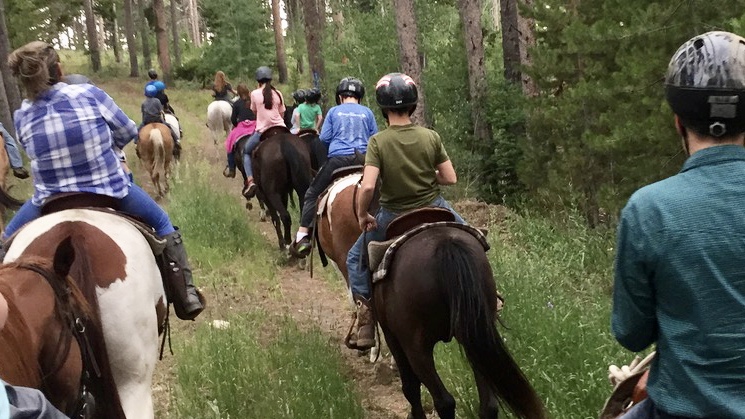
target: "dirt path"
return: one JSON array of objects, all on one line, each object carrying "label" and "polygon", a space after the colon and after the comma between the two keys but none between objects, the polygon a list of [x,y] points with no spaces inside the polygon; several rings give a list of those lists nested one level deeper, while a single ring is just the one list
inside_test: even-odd
[{"label": "dirt path", "polygon": [[[323,277],[333,277],[330,267],[323,269],[318,262],[314,268],[315,278],[311,279],[308,272],[294,265],[279,268],[280,297],[253,296],[243,297],[224,294],[220,295],[208,294],[210,304],[203,318],[216,319],[230,306],[241,306],[234,300],[249,298],[268,312],[280,315],[289,315],[300,324],[316,326],[327,335],[331,344],[338,345],[350,378],[355,382],[357,392],[361,395],[367,418],[376,419],[407,418],[408,405],[400,390],[400,381],[390,368],[389,358],[375,365],[371,364],[366,356],[362,357],[344,346],[343,339],[349,327],[351,308],[346,292],[340,284],[335,285]],[[188,137],[183,160],[203,158],[214,168],[210,181],[214,186],[240,196],[240,175],[235,179],[226,179],[221,174],[225,164],[223,144],[214,145],[204,124],[195,123],[200,129],[199,133],[185,133]],[[159,410],[167,412],[176,378],[174,358],[167,355],[158,365],[154,386],[155,397]],[[247,212],[248,216],[259,228],[271,246],[276,247],[276,234],[270,222],[260,222],[257,208]],[[138,182],[150,191],[150,182],[143,170],[139,170]],[[177,109],[180,118],[193,118],[200,122],[205,116],[190,114],[182,109]],[[186,333],[195,325],[176,321],[173,327]],[[297,229],[297,219],[293,216],[293,230]],[[193,138],[201,138],[195,145]],[[282,257],[278,252],[278,259]]]}]

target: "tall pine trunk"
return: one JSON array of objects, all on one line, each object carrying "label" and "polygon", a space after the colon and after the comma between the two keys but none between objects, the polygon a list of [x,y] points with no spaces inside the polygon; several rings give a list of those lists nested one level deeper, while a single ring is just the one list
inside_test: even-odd
[{"label": "tall pine trunk", "polygon": [[272,0],[271,3],[272,7],[273,25],[274,32],[277,63],[279,79],[279,83],[286,83],[288,72],[287,70],[286,57],[282,24],[279,0]]},{"label": "tall pine trunk", "polygon": [[[7,59],[0,59],[0,74],[3,79],[4,91],[3,95],[7,96],[7,100],[9,107],[9,112],[12,112],[21,107],[21,99],[20,92],[16,83],[15,79],[12,75],[8,64]],[[11,50],[6,21],[4,5],[4,0],[0,0],[0,57],[9,57]],[[15,136],[13,124],[5,127],[11,134]]]},{"label": "tall pine trunk", "polygon": [[481,24],[482,10],[478,0],[458,0],[458,7],[465,39],[465,49],[468,66],[469,89],[472,121],[474,125],[474,135],[479,144],[491,144],[491,128],[487,120],[485,112],[486,108],[484,101],[488,87],[487,83],[485,65],[485,57],[482,28]]},{"label": "tall pine trunk", "polygon": [[325,69],[324,60],[322,54],[322,41],[323,35],[321,14],[318,8],[318,0],[302,0],[304,18],[305,22],[305,32],[308,54],[309,65],[313,79],[314,85],[321,87],[325,78]]},{"label": "tall pine trunk", "polygon": [[186,11],[188,19],[189,30],[189,34],[192,42],[195,46],[200,47],[202,43],[199,22],[199,14],[198,9],[197,0],[186,0],[187,4]]},{"label": "tall pine trunk", "polygon": [[93,72],[98,72],[101,68],[101,60],[98,36],[97,37],[96,19],[93,10],[93,0],[84,0],[85,18],[86,22],[88,45],[88,49],[90,56]]},{"label": "tall pine trunk", "polygon": [[132,5],[133,0],[124,0],[124,11],[125,29],[130,65],[130,77],[139,77],[139,72],[136,40],[135,37],[135,29],[133,15]]},{"label": "tall pine trunk", "polygon": [[147,19],[145,15],[145,0],[137,0],[138,11],[140,24],[140,29],[142,44],[143,55],[144,65],[146,69],[152,68],[151,49],[150,51],[149,34],[150,30],[149,25]]},{"label": "tall pine trunk", "polygon": [[178,10],[178,4],[176,0],[170,0],[171,32],[172,30],[173,46],[174,62],[176,67],[180,67],[181,63],[180,40],[178,26],[179,17]]},{"label": "tall pine trunk", "polygon": [[[522,67],[530,65],[532,61],[528,49],[535,41],[532,19],[523,18],[520,14],[519,9],[520,0],[501,0],[500,9],[502,29],[502,38],[504,69],[505,79],[521,86],[524,94],[530,97],[538,93],[534,82],[527,74],[523,74]],[[532,6],[532,0],[522,1],[528,6]]]},{"label": "tall pine trunk", "polygon": [[120,34],[118,19],[116,14],[117,12],[116,3],[112,4],[114,17],[113,20],[112,46],[114,51],[115,59],[116,64],[121,62]]},{"label": "tall pine trunk", "polygon": [[393,0],[398,39],[399,43],[399,60],[402,71],[414,79],[418,86],[419,98],[416,111],[412,114],[412,120],[417,123],[424,126],[428,125],[426,119],[424,86],[422,82],[422,68],[420,55],[418,47],[418,26],[417,26],[414,0]]},{"label": "tall pine trunk", "polygon": [[292,40],[294,56],[297,64],[297,70],[300,75],[304,73],[303,53],[302,52],[304,48],[302,37],[303,28],[300,9],[299,0],[285,0],[288,25],[287,31],[290,35]]},{"label": "tall pine trunk", "polygon": [[155,27],[157,47],[158,59],[162,73],[163,80],[166,84],[170,84],[171,80],[171,64],[168,46],[168,38],[166,30],[166,18],[163,0],[153,0],[153,5],[156,21]]}]

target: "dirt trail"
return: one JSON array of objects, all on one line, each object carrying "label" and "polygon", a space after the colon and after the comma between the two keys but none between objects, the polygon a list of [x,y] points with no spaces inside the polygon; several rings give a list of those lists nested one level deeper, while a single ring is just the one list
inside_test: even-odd
[{"label": "dirt trail", "polygon": [[[399,378],[391,372],[389,357],[375,365],[370,363],[367,356],[360,356],[344,346],[343,339],[349,327],[351,308],[346,292],[342,286],[335,286],[322,277],[331,275],[331,267],[324,269],[317,262],[314,267],[315,278],[311,279],[308,272],[294,265],[279,268],[280,298],[263,295],[249,296],[234,296],[224,292],[216,293],[208,291],[209,305],[207,311],[200,317],[208,320],[219,319],[231,308],[250,305],[237,304],[238,300],[250,299],[253,305],[259,305],[268,312],[280,315],[289,315],[300,324],[315,325],[329,337],[331,343],[339,346],[349,377],[353,379],[367,414],[365,418],[376,419],[407,418],[408,404],[401,392]],[[239,196],[241,188],[240,174],[236,179],[226,179],[221,174],[225,164],[223,144],[214,145],[204,124],[198,123],[206,116],[193,114],[177,108],[179,117],[197,120],[195,125],[201,128],[199,133],[185,132],[186,146],[182,160],[204,158],[214,169],[209,181],[215,186]],[[172,390],[175,386],[176,372],[173,357],[167,355],[159,364],[156,374],[154,386],[156,404],[161,412],[168,410]],[[257,205],[252,211],[247,211],[248,216],[259,228],[271,246],[277,247],[276,234],[270,222],[260,222]],[[150,181],[143,169],[138,172],[138,183],[150,191]],[[187,332],[196,325],[174,320],[174,328]],[[297,227],[297,219],[293,215],[293,234]],[[278,259],[283,258],[277,250]]]}]

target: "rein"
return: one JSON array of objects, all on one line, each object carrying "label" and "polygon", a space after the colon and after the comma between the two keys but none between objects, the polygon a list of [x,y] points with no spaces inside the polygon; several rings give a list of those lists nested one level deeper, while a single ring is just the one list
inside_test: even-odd
[{"label": "rein", "polygon": [[[78,402],[70,417],[76,419],[85,419],[93,416],[95,409],[95,401],[93,396],[89,391],[91,375],[101,379],[101,372],[86,332],[86,324],[89,319],[79,314],[69,299],[72,293],[65,281],[59,281],[57,274],[39,266],[26,263],[19,263],[18,267],[36,273],[44,278],[53,290],[58,307],[58,313],[67,324],[80,349],[82,360],[82,370]],[[58,365],[52,373],[57,372],[62,365]],[[59,308],[60,303],[64,308]]]}]

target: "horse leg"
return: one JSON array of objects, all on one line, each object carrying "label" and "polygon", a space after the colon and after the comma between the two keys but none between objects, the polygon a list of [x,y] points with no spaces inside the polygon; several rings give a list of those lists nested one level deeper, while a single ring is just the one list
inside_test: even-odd
[{"label": "horse leg", "polygon": [[474,369],[474,374],[478,391],[480,401],[479,416],[480,419],[498,419],[498,401],[489,384],[489,381],[478,371]]},{"label": "horse leg", "polygon": [[282,198],[284,211],[280,211],[280,215],[283,223],[284,229],[284,242],[286,248],[290,243],[292,243],[291,234],[291,216],[287,210],[287,206],[289,194],[284,194]]},{"label": "horse leg", "polygon": [[[276,194],[266,195],[266,200],[267,210],[272,220],[278,239],[279,244],[279,248],[282,252],[284,249],[283,237],[281,227],[281,216],[283,217],[282,209],[281,204],[281,198]],[[285,208],[284,211],[289,218],[289,214]]]},{"label": "horse leg", "polygon": [[[434,344],[426,344],[417,342],[413,348],[409,348],[406,352],[407,358],[414,372],[429,391],[433,398],[435,409],[441,419],[455,419],[455,400],[452,395],[448,392],[436,371],[433,354]],[[402,366],[399,361],[399,371],[402,371]],[[388,341],[389,347],[392,346]]]},{"label": "horse leg", "polygon": [[426,415],[421,402],[421,382],[412,368],[406,355],[401,346],[400,342],[388,331],[381,325],[387,343],[393,357],[397,363],[402,384],[402,391],[407,400],[410,403],[411,409],[408,419],[426,419]]}]

